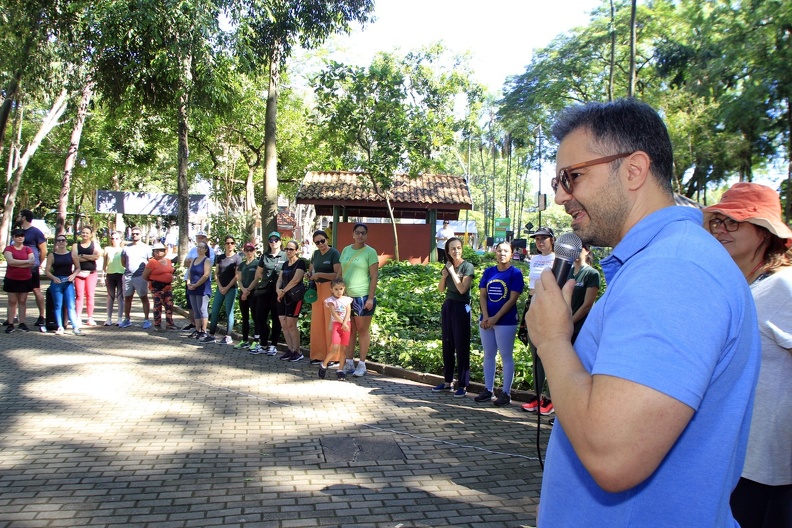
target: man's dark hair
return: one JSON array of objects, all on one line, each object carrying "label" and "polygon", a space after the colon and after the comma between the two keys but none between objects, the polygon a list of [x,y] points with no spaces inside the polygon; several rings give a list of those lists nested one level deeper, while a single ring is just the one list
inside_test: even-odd
[{"label": "man's dark hair", "polygon": [[668,132],[658,113],[649,105],[632,98],[625,98],[606,103],[593,102],[583,105],[571,106],[562,111],[552,128],[552,134],[559,143],[569,134],[582,127],[587,130],[602,149],[602,156],[639,151],[645,152],[651,160],[650,170],[663,189],[672,194],[673,160],[673,150]]},{"label": "man's dark hair", "polygon": [[19,214],[28,222],[32,222],[33,218],[33,214],[31,210],[23,209],[22,209]]}]

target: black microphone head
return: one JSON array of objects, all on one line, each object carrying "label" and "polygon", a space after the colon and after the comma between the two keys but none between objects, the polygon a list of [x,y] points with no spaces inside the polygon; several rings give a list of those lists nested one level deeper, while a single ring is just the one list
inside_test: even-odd
[{"label": "black microphone head", "polygon": [[571,261],[575,261],[580,255],[582,247],[582,242],[580,238],[573,233],[566,233],[559,236],[556,240],[554,248],[555,257]]}]

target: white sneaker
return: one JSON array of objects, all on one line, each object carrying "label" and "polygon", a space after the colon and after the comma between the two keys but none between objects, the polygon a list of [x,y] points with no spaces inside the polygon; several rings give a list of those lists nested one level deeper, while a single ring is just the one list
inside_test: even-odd
[{"label": "white sneaker", "polygon": [[215,340],[215,343],[220,344],[227,344],[229,345],[233,343],[232,337],[230,335],[226,335],[225,337],[219,338]]},{"label": "white sneaker", "polygon": [[366,375],[366,366],[364,361],[359,361],[355,370],[354,371],[353,375],[356,377],[362,377]]},{"label": "white sneaker", "polygon": [[274,356],[278,354],[278,348],[272,345],[269,345],[266,352],[266,355],[270,356]]},{"label": "white sneaker", "polygon": [[355,372],[355,366],[353,362],[350,361],[346,361],[344,365],[343,369],[342,369],[345,374],[351,374]]},{"label": "white sneaker", "polygon": [[58,335],[64,335],[65,331],[63,327],[59,327],[56,331],[55,334]]}]

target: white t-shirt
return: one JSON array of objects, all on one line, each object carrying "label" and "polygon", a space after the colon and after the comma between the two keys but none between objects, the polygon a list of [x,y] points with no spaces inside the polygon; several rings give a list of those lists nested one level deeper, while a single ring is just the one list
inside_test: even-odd
[{"label": "white t-shirt", "polygon": [[788,383],[792,377],[792,277],[792,268],[788,267],[752,284],[751,289],[755,302],[762,345],[762,356],[760,372],[757,385],[745,464],[742,474],[744,478],[767,485],[776,486],[792,484],[792,391]]},{"label": "white t-shirt", "polygon": [[529,290],[533,290],[535,286],[535,283],[539,278],[543,270],[548,267],[552,267],[555,257],[553,252],[548,255],[537,254],[533,256],[530,261],[529,282]]},{"label": "white t-shirt", "polygon": [[443,228],[439,231],[438,231],[436,236],[437,242],[437,248],[444,250],[446,245],[447,240],[455,236],[455,231],[450,227]]}]

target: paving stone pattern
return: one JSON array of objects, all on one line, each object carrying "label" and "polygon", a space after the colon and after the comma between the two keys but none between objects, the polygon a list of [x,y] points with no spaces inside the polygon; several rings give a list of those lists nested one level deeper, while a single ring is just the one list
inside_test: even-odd
[{"label": "paving stone pattern", "polygon": [[[127,527],[297,527],[330,526],[413,527],[417,526],[514,527],[534,525],[542,474],[535,449],[536,417],[522,412],[516,403],[504,409],[431,391],[427,385],[373,373],[345,382],[318,379],[316,369],[306,362],[291,363],[218,344],[200,345],[178,333],[102,326],[86,329],[83,337],[28,332],[0,333],[0,527],[122,526]],[[550,428],[542,417],[541,442],[543,453]],[[37,313],[32,297],[28,300],[29,326]],[[133,320],[140,324],[139,301],[135,298]],[[104,306],[104,291],[99,290],[97,305]],[[0,309],[4,319],[6,298],[3,294]]]}]

